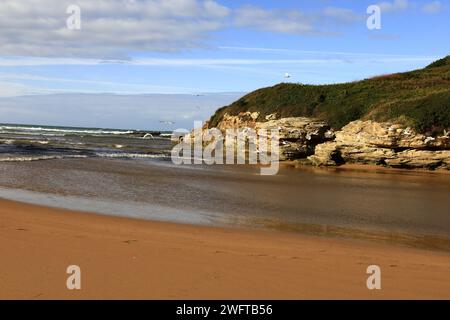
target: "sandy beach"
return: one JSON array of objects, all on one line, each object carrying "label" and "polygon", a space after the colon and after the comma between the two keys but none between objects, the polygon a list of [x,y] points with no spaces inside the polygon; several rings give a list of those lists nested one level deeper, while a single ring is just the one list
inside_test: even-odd
[{"label": "sandy beach", "polygon": [[[0,0],[0,302],[6,300],[17,314],[26,309],[36,314],[45,301],[113,300],[156,301],[145,313],[192,318],[304,315],[303,300],[333,300],[331,309],[313,302],[315,314],[351,312],[352,306],[334,301],[369,300],[408,300],[450,301],[450,45],[442,40],[450,37],[450,0],[332,1],[122,0],[84,0],[74,1]],[[37,300],[33,308],[19,308],[15,301]],[[377,313],[367,307],[360,315]],[[127,319],[133,306],[123,308]],[[426,316],[436,310],[424,307]],[[384,307],[376,303],[380,317]]]},{"label": "sandy beach", "polygon": [[[194,226],[119,218],[40,207],[0,199],[0,299],[263,299],[394,299],[450,299],[450,256],[449,252],[422,250],[360,241],[318,237],[279,232]],[[382,272],[382,290],[369,291],[366,287],[366,267],[372,264],[380,265]],[[74,264],[80,266],[82,289],[73,291],[66,290],[66,267]]]}]

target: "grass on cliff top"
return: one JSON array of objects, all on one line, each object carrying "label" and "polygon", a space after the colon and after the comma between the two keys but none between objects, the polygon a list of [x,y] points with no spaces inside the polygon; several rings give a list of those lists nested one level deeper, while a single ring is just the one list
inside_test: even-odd
[{"label": "grass on cliff top", "polygon": [[244,111],[261,112],[257,121],[264,121],[267,115],[275,113],[280,117],[295,117],[299,116],[316,117],[325,120],[335,129],[339,129],[350,122],[358,119],[395,122],[410,126],[423,133],[440,134],[445,129],[450,128],[450,55],[423,69],[402,73],[380,76],[356,82],[328,85],[308,85],[284,83],[271,87],[257,90],[243,97],[229,106],[217,110],[210,120],[210,126],[215,128],[225,113],[236,115]]}]

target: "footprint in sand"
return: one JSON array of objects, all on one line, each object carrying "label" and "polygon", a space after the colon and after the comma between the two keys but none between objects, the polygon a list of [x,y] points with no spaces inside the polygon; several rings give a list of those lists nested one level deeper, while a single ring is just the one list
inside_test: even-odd
[{"label": "footprint in sand", "polygon": [[123,241],[123,243],[131,244],[139,241],[137,240],[125,240],[127,241]]}]

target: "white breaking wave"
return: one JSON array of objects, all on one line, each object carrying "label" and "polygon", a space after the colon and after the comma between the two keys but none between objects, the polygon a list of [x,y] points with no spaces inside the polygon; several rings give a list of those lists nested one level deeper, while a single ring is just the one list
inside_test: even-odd
[{"label": "white breaking wave", "polygon": [[[37,156],[14,156],[0,157],[0,162],[25,162],[46,160],[61,159],[68,159],[81,158],[83,159],[91,157],[87,155],[39,155]],[[149,154],[127,153],[98,153],[93,154],[98,157],[107,158],[120,158],[127,159],[125,158],[134,159],[149,159],[166,158],[169,156],[162,154]]]},{"label": "white breaking wave", "polygon": [[47,160],[57,159],[78,158],[86,158],[89,156],[83,155],[43,155],[41,156],[24,156],[4,157],[0,157],[0,162],[25,162],[34,161]]},{"label": "white breaking wave", "polygon": [[129,153],[103,153],[99,152],[101,153],[95,153],[95,155],[99,157],[112,158],[166,158],[169,156],[162,154],[149,154]]},{"label": "white breaking wave", "polygon": [[50,143],[50,141],[46,140],[18,140],[9,139],[5,140],[0,140],[0,144],[5,144],[9,145],[16,144],[39,144],[46,145]]},{"label": "white breaking wave", "polygon": [[173,134],[174,133],[162,133],[161,132],[160,137],[168,138],[171,138]]},{"label": "white breaking wave", "polygon": [[0,130],[4,131],[5,130],[16,131],[14,130],[23,131],[46,132],[63,133],[67,133],[90,134],[107,134],[118,135],[131,134],[135,131],[108,130],[98,129],[75,129],[55,128],[35,127],[13,126],[0,126]]}]

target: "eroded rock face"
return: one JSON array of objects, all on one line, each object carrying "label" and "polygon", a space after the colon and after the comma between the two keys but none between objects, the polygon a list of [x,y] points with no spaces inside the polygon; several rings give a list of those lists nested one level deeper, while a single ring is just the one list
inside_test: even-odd
[{"label": "eroded rock face", "polygon": [[360,120],[349,123],[342,130],[336,133],[336,141],[341,145],[353,145],[351,146],[361,145],[373,147],[395,149],[404,148],[419,149],[423,150],[432,149],[437,149],[444,150],[450,148],[450,136],[428,137],[422,134],[415,133],[413,129],[396,124],[386,123],[382,123],[371,121],[358,121]]},{"label": "eroded rock face", "polygon": [[428,137],[424,135],[415,133],[411,128],[403,128],[399,125],[387,123],[379,123],[371,121],[355,121],[350,123],[340,131],[336,133],[335,141],[317,145],[315,152],[316,153],[308,158],[312,163],[319,166],[326,166],[339,164],[339,161],[347,163],[378,164],[401,168],[423,168],[430,169],[441,168],[450,169],[449,160],[450,138],[448,135],[436,137]]},{"label": "eroded rock face", "polygon": [[[258,122],[259,113],[255,112],[245,112],[235,116],[225,114],[222,120],[217,127],[222,133],[225,138],[225,134],[228,129],[238,129],[243,133],[248,128],[259,134],[269,137],[272,130],[277,130],[279,139],[279,155],[281,161],[305,158],[310,155],[314,154],[314,149],[316,145],[325,141],[334,139],[334,133],[326,122],[314,119],[298,117],[277,119],[277,114],[269,115],[266,122]],[[181,138],[186,142],[193,143],[195,132],[192,131]],[[205,129],[212,129],[207,122],[201,130],[203,135]],[[245,137],[238,136],[238,140],[245,145],[248,141],[244,141]]]},{"label": "eroded rock face", "polygon": [[[400,168],[450,169],[450,134],[446,132],[443,136],[431,137],[416,133],[413,129],[397,124],[358,120],[350,123],[344,127],[340,131],[334,132],[326,122],[317,119],[302,117],[280,118],[275,114],[267,116],[264,122],[258,122],[259,112],[246,112],[235,116],[225,115],[217,128],[223,132],[229,129],[241,129],[248,128],[262,132],[269,132],[275,128],[279,133],[280,145],[280,161],[287,160],[303,159],[317,166],[333,166],[345,163],[353,163],[383,165]],[[209,128],[207,123],[203,129]]]},{"label": "eroded rock face", "polygon": [[341,156],[340,151],[336,142],[326,142],[316,146],[314,155],[308,157],[312,164],[318,166],[335,166],[340,164],[344,162]]},{"label": "eroded rock face", "polygon": [[271,115],[265,118],[269,121],[263,122],[257,122],[259,115],[258,113],[245,112],[236,116],[224,115],[223,120],[219,123],[218,127],[223,133],[227,129],[238,129],[249,128],[254,129],[258,132],[260,130],[264,130],[269,133],[272,130],[278,130],[280,142],[280,161],[304,158],[310,155],[314,154],[314,149],[316,145],[323,142],[334,138],[334,133],[326,122],[315,119],[302,117],[297,117],[276,119],[277,115]]},{"label": "eroded rock face", "polygon": [[232,116],[227,113],[225,114],[220,122],[217,127],[219,130],[224,131],[227,129],[250,128],[255,128],[257,118],[259,117],[259,112],[243,112],[236,116]]},{"label": "eroded rock face", "polygon": [[269,131],[276,128],[279,132],[280,146],[280,161],[304,158],[310,155],[314,154],[314,149],[316,145],[325,141],[333,138],[335,134],[331,134],[329,125],[325,122],[316,119],[300,117],[294,117],[290,118],[284,118],[276,120],[272,120],[265,122],[258,122],[255,128],[258,130],[262,129]]},{"label": "eroded rock face", "polygon": [[390,159],[386,160],[386,164],[392,167],[403,168],[412,168],[410,169],[419,168],[432,169],[441,168],[450,169],[450,150],[440,151],[434,151],[412,150],[408,150],[398,153],[396,159]]},{"label": "eroded rock face", "polygon": [[293,117],[291,118],[283,118],[276,120],[272,120],[265,122],[258,122],[256,125],[256,129],[263,129],[267,130],[274,129],[279,129],[280,140],[291,140],[295,141],[302,140],[314,140],[323,141],[326,132],[328,132],[330,128],[326,122],[319,120],[311,118],[299,117]]}]

